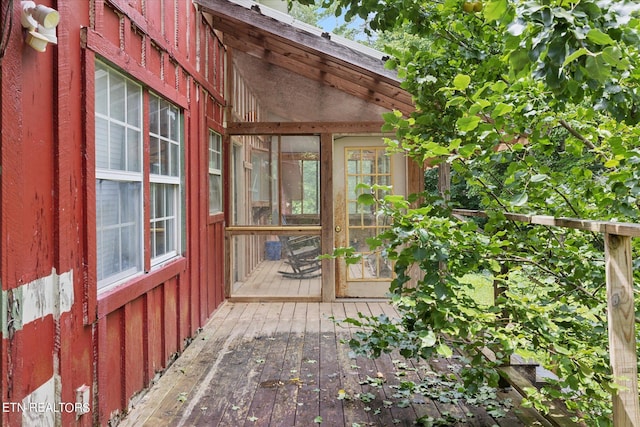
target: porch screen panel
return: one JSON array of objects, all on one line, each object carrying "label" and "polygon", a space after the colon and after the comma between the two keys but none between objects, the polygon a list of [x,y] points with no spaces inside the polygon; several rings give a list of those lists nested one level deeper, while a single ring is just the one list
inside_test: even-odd
[{"label": "porch screen panel", "polygon": [[[391,161],[384,147],[372,147],[370,148],[347,148],[345,155],[346,162],[347,208],[348,215],[347,232],[349,245],[362,255],[359,264],[351,265],[347,271],[347,279],[356,281],[361,280],[366,281],[378,279],[385,280],[391,277],[392,273],[390,262],[379,252],[370,252],[366,240],[379,234],[387,227],[386,218],[378,214],[378,205],[365,206],[357,202],[358,196],[368,190],[357,188],[359,184],[392,186]],[[382,198],[388,192],[385,190],[378,190],[377,197]]]},{"label": "porch screen panel", "polygon": [[281,151],[281,182],[283,225],[320,225],[320,200],[320,160],[319,151],[320,145],[318,136],[282,136]]},{"label": "porch screen panel", "polygon": [[[234,225],[268,226],[307,225],[320,225],[320,141],[317,135],[266,135],[237,137],[236,141],[242,141],[242,146],[238,145],[234,152],[234,176],[233,189]],[[247,185],[243,185],[242,175],[239,171],[244,171]]]},{"label": "porch screen panel", "polygon": [[[244,218],[244,222],[240,225],[278,225],[280,216],[278,187],[279,179],[279,164],[278,160],[279,150],[279,136],[246,137],[244,147],[246,158],[250,159],[245,164],[245,169],[248,165],[249,177],[249,185],[245,194],[238,194],[236,199],[240,204],[248,207],[248,211]],[[241,191],[240,187],[235,188]]]}]

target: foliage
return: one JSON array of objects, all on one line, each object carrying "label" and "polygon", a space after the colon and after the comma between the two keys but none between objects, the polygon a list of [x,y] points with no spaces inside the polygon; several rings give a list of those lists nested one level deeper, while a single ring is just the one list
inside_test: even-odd
[{"label": "foliage", "polygon": [[[497,384],[496,364],[507,361],[512,352],[537,359],[560,378],[529,394],[528,402],[543,411],[549,401],[558,397],[592,425],[610,424],[610,396],[618,387],[609,372],[602,236],[596,234],[512,223],[505,219],[505,211],[594,219],[636,222],[640,213],[640,93],[638,64],[640,40],[639,3],[613,0],[487,0],[478,7],[462,0],[419,1],[415,0],[325,0],[335,8],[335,14],[367,20],[370,30],[379,32],[379,44],[388,40],[389,68],[397,69],[406,90],[413,94],[417,111],[408,118],[397,112],[385,114],[386,131],[395,131],[397,138],[388,140],[389,148],[420,160],[447,161],[479,208],[489,213],[483,226],[451,215],[451,209],[466,201],[456,197],[447,200],[428,192],[408,201],[423,201],[419,208],[392,197],[380,201],[369,195],[361,200],[366,203],[380,203],[394,225],[369,243],[374,248],[381,248],[395,263],[396,276],[391,287],[392,299],[403,315],[398,325],[369,318],[374,328],[352,344],[374,354],[396,348],[405,356],[449,356],[454,346],[470,356],[469,368],[461,374],[470,389]],[[490,274],[503,292],[494,306],[486,307],[470,297],[469,285],[458,278],[484,272]],[[479,354],[484,347],[493,350],[498,361],[489,362]]]},{"label": "foliage", "polygon": [[[347,22],[340,18],[336,13],[338,3],[330,4],[325,7],[321,7],[322,0],[312,0],[304,4],[297,2],[289,2],[288,8],[290,15],[299,20],[308,24],[324,28],[330,23],[332,28],[328,29],[331,33],[350,39],[357,40],[361,43],[369,45],[373,44],[373,40],[369,37],[363,37],[365,26],[365,21],[353,22]],[[321,25],[324,21],[325,25]]]}]

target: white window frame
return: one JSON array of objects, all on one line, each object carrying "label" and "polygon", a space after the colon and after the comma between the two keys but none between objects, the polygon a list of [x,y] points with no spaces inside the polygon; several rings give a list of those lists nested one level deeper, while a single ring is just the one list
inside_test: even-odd
[{"label": "white window frame", "polygon": [[[113,118],[107,113],[106,115],[97,111],[94,112],[96,118],[105,120],[109,123],[113,123],[124,126],[126,136],[131,128],[139,134],[138,147],[139,171],[129,171],[107,168],[99,168],[96,152],[95,186],[99,180],[103,181],[136,183],[140,184],[140,195],[138,209],[139,215],[138,219],[140,231],[138,246],[140,251],[138,255],[139,266],[126,269],[106,277],[99,278],[97,283],[98,291],[103,291],[115,285],[121,281],[142,272],[144,268],[144,244],[143,240],[144,228],[144,211],[143,170],[142,166],[143,152],[142,130],[143,120],[143,93],[142,86],[106,65],[100,62],[96,62],[96,68],[107,72],[109,76],[117,75],[133,86],[139,88],[139,100],[137,126],[125,122]],[[114,226],[100,227],[96,211],[96,252],[96,258],[100,257],[98,241],[102,232]],[[124,109],[128,114],[128,109],[126,105],[130,100],[127,91],[124,100],[125,105]],[[107,105],[111,105],[110,96],[110,89],[107,93]],[[110,133],[110,126],[107,126],[107,132]],[[106,150],[108,156],[111,150]],[[110,141],[110,134],[106,139]],[[98,277],[101,272],[97,271]]]},{"label": "white window frame", "polygon": [[[209,188],[209,214],[211,215],[219,213],[223,211],[223,199],[224,201],[222,176],[223,156],[222,136],[209,128],[208,153],[208,168],[209,178],[208,182]],[[213,209],[211,197],[212,194],[210,186],[211,186],[211,177],[217,177],[220,181],[220,196],[218,201],[219,209]],[[217,159],[218,168],[215,167],[214,159]],[[217,144],[217,147],[213,146]]]},{"label": "white window frame", "polygon": [[[150,187],[156,184],[173,186],[175,190],[173,200],[167,202],[172,206],[173,215],[154,217],[154,202],[152,199],[153,193],[149,195],[150,217],[150,238],[149,245],[151,260],[151,268],[160,265],[168,260],[176,257],[181,251],[181,206],[180,202],[181,198],[181,158],[183,149],[181,124],[182,118],[182,113],[177,106],[158,95],[150,92],[149,97],[149,103],[152,97],[156,98],[161,102],[168,103],[171,108],[177,115],[177,134],[167,137],[154,132],[150,128],[149,135],[149,139],[154,138],[168,143],[170,148],[172,144],[179,146],[177,151],[178,157],[175,163],[177,170],[174,174],[171,169],[168,174],[149,174]],[[154,256],[155,249],[153,232],[157,229],[154,225],[163,221],[173,221],[174,224],[171,236],[164,236],[165,242],[172,242],[176,245],[162,254]],[[149,163],[151,168],[151,159],[149,158]],[[169,154],[173,151],[169,149]],[[171,160],[169,164],[171,167]]]}]

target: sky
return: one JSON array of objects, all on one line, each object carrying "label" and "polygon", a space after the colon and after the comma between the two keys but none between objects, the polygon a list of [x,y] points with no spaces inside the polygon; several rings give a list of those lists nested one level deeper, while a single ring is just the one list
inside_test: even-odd
[{"label": "sky", "polygon": [[[336,17],[332,15],[324,18],[318,22],[319,27],[328,32],[333,32],[336,27],[345,23],[344,17],[344,12],[340,17]],[[349,25],[350,29],[351,28],[357,29],[361,35],[356,37],[356,41],[362,41],[367,40],[367,36],[361,32],[362,25],[364,24],[364,20],[356,16]]]}]

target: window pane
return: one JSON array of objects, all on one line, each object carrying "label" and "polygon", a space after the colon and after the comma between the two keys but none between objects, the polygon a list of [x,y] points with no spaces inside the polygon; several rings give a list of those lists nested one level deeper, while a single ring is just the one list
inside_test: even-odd
[{"label": "window pane", "polygon": [[[141,183],[131,182],[118,182],[107,180],[97,180],[96,193],[97,211],[96,209],[98,274],[99,288],[119,279],[119,274],[130,270],[132,274],[141,270],[142,261],[141,238]],[[103,280],[115,276],[113,280]]]},{"label": "window pane", "polygon": [[222,211],[222,207],[221,203],[222,199],[222,193],[221,176],[217,175],[209,174],[209,209],[210,213],[214,213]]},{"label": "window pane", "polygon": [[104,68],[97,64],[96,67],[95,90],[96,90],[95,103],[95,112],[104,115],[108,115],[108,73]]},{"label": "window pane", "polygon": [[140,139],[141,133],[137,130],[131,129],[127,129],[127,170],[135,172],[141,172],[141,148]]},{"label": "window pane", "polygon": [[[106,229],[101,233],[99,234],[97,243],[99,255],[97,259],[98,264],[97,268],[98,276],[98,281],[121,272],[120,265],[120,257],[119,250],[120,246],[118,229]],[[98,287],[101,287],[99,283]]]},{"label": "window pane", "polygon": [[158,113],[159,105],[159,99],[154,96],[150,96],[149,101],[150,109],[149,113],[150,125],[150,133],[159,134],[159,111]]},{"label": "window pane", "polygon": [[110,73],[110,114],[111,118],[124,122],[125,120],[125,82],[122,76],[115,73]]},{"label": "window pane", "polygon": [[154,95],[150,95],[150,113],[151,117],[150,138],[151,147],[150,168],[152,174],[174,177],[180,177],[181,150],[179,129],[180,115],[179,109],[168,102]]},{"label": "window pane", "polygon": [[153,186],[155,190],[152,196],[156,198],[152,198],[153,214],[152,218],[161,218],[165,216],[165,196],[164,185],[160,184],[154,184]]},{"label": "window pane", "polygon": [[116,170],[126,170],[123,154],[125,143],[125,130],[124,126],[112,122],[110,128],[110,139],[109,168]]},{"label": "window pane", "polygon": [[170,116],[169,111],[169,106],[167,102],[163,100],[160,100],[160,112],[159,116],[160,132],[160,136],[167,138],[169,138],[169,120]]},{"label": "window pane", "polygon": [[152,259],[163,255],[172,253],[177,251],[177,229],[178,219],[176,213],[176,208],[178,200],[178,186],[171,184],[151,184],[151,203],[152,207],[151,222],[151,245]]},{"label": "window pane", "polygon": [[216,169],[221,170],[221,141],[220,136],[210,131],[209,148],[209,169]]},{"label": "window pane", "polygon": [[160,162],[160,175],[169,175],[169,160],[168,151],[169,151],[168,147],[169,143],[163,140],[160,140],[160,148],[159,152]]},{"label": "window pane", "polygon": [[117,226],[120,221],[120,215],[118,199],[119,197],[117,188],[113,182],[102,180],[100,188],[102,190],[100,194],[97,194],[97,213],[99,216],[99,221],[103,227],[108,227]]},{"label": "window pane", "polygon": [[150,137],[150,174],[160,174],[160,144],[158,138]]},{"label": "window pane", "polygon": [[140,127],[141,111],[141,94],[138,86],[131,82],[127,82],[127,123],[132,126]]},{"label": "window pane", "polygon": [[176,250],[176,241],[175,243],[176,236],[176,232],[175,228],[176,224],[175,218],[170,220],[166,220],[165,223],[166,232],[165,235],[165,246],[166,250],[165,253]]},{"label": "window pane", "polygon": [[100,118],[96,118],[95,123],[95,129],[96,159],[96,167],[102,169],[107,169],[109,165],[108,166],[109,133],[108,129],[109,125],[107,120]]},{"label": "window pane", "polygon": [[382,151],[379,151],[378,156],[377,163],[378,161],[378,173],[381,174],[389,174],[390,172],[390,159],[386,152]]},{"label": "window pane", "polygon": [[171,143],[170,146],[171,151],[170,156],[170,175],[173,176],[179,176],[179,159],[180,161],[179,152],[179,147],[177,144]]},{"label": "window pane", "polygon": [[170,126],[169,134],[169,138],[173,140],[179,140],[178,127],[179,129],[178,122],[178,109],[172,105],[168,113],[169,117],[169,128]]}]

